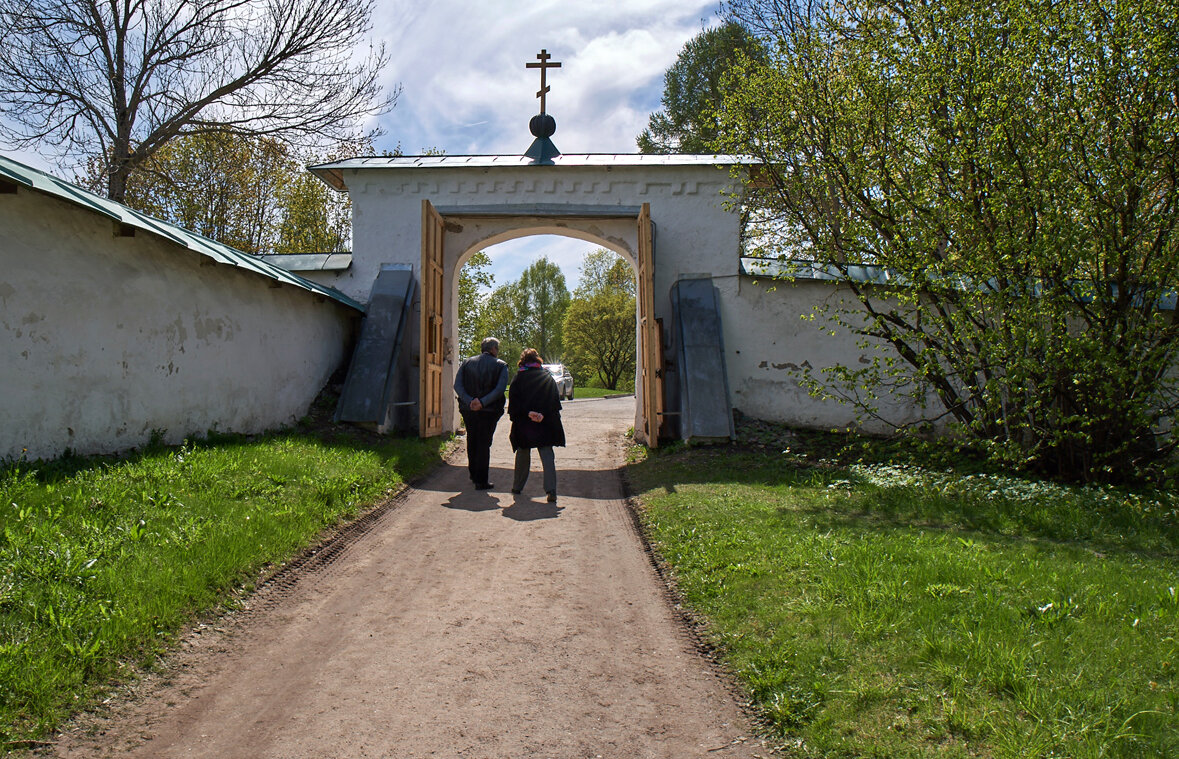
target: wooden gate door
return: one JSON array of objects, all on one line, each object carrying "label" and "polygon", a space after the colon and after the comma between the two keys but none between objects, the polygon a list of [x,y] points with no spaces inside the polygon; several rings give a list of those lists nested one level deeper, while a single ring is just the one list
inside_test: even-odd
[{"label": "wooden gate door", "polygon": [[419,433],[422,438],[439,435],[442,431],[442,405],[443,399],[442,376],[443,350],[443,247],[444,223],[441,216],[427,199],[422,200],[422,221],[421,303],[420,354]]},{"label": "wooden gate door", "polygon": [[663,410],[663,386],[662,381],[659,328],[654,315],[653,262],[653,239],[649,203],[643,203],[638,219],[638,260],[637,283],[639,306],[639,335],[638,358],[640,366],[639,377],[642,394],[642,431],[636,430],[636,436],[650,448],[658,448],[660,423]]}]

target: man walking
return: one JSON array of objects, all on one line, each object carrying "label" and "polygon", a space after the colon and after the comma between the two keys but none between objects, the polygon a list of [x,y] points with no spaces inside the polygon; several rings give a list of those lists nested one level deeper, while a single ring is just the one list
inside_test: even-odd
[{"label": "man walking", "polygon": [[489,480],[489,467],[490,451],[496,426],[504,411],[505,403],[504,393],[508,382],[508,368],[505,362],[498,359],[499,342],[496,338],[488,337],[481,342],[481,354],[464,360],[456,373],[454,388],[459,400],[460,411],[466,427],[469,475],[477,490],[490,489],[493,484]]}]

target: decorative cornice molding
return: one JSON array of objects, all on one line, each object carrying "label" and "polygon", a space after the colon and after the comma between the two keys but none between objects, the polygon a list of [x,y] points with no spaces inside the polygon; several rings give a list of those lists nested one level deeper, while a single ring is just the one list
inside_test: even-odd
[{"label": "decorative cornice molding", "polygon": [[466,179],[445,180],[367,181],[359,189],[362,194],[376,194],[395,197],[413,196],[420,197],[463,196],[484,199],[495,196],[577,196],[603,198],[696,196],[713,194],[718,195],[732,184],[732,182],[687,180],[679,181],[576,179],[494,179],[481,177]]}]

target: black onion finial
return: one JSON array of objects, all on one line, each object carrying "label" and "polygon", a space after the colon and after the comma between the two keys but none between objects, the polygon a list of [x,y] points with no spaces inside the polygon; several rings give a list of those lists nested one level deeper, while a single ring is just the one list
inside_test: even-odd
[{"label": "black onion finial", "polygon": [[529,123],[529,128],[530,132],[534,137],[543,138],[549,138],[555,133],[556,127],[555,119],[550,115],[546,113],[542,113],[532,117]]}]

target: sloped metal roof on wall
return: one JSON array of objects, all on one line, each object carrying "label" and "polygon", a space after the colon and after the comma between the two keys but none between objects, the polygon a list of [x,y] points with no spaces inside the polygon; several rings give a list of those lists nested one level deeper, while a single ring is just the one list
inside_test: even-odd
[{"label": "sloped metal roof on wall", "polygon": [[211,259],[218,263],[241,268],[285,284],[315,293],[361,311],[363,305],[335,290],[303,278],[256,257],[165,221],[154,218],[0,154],[0,177],[20,185],[58,198],[82,207],[118,222],[156,235]]},{"label": "sloped metal roof on wall", "polygon": [[[885,267],[877,265],[847,265],[843,266],[806,259],[741,257],[739,274],[770,279],[827,281],[902,287],[911,287],[911,280]],[[995,277],[984,281],[973,280],[964,276],[950,274],[932,280],[947,286],[973,292],[996,294],[1001,293],[1001,287]],[[1173,311],[1179,308],[1179,293],[1168,289],[1155,299],[1155,307],[1164,311]],[[1091,302],[1095,297],[1087,283],[1075,282],[1077,302]],[[1030,280],[1025,294],[1037,298],[1040,293],[1040,283]],[[1144,302],[1143,296],[1135,296],[1135,304],[1140,307]],[[1116,297],[1117,287],[1111,285],[1111,294]]]},{"label": "sloped metal roof on wall", "polygon": [[299,272],[304,271],[340,271],[350,269],[353,257],[351,253],[329,253],[285,254],[267,254],[260,256],[262,260],[275,265],[287,271]]},{"label": "sloped metal roof on wall", "polygon": [[904,286],[905,282],[893,272],[879,265],[851,265],[840,267],[830,263],[800,258],[772,258],[740,257],[740,274],[771,278],[816,280],[827,281],[851,281],[861,284],[894,285]]},{"label": "sloped metal roof on wall", "polygon": [[759,164],[758,160],[747,156],[719,155],[594,154],[562,154],[552,158],[550,165],[538,164],[528,157],[521,155],[450,155],[428,156],[381,156],[357,157],[308,167],[312,172],[337,189],[345,190],[342,174],[344,170],[376,169],[508,168],[535,166],[539,168],[572,167],[621,167],[726,166]]}]

